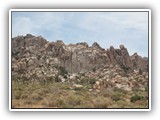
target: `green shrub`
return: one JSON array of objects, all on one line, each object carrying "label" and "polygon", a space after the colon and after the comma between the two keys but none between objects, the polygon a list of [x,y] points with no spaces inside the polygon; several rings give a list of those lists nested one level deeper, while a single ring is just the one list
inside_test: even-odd
[{"label": "green shrub", "polygon": [[144,98],[143,96],[140,96],[136,94],[137,95],[132,96],[130,99],[131,102],[136,102],[134,101],[140,100]]},{"label": "green shrub", "polygon": [[93,85],[93,83],[94,85],[97,80],[94,78],[90,78],[89,83]]},{"label": "green shrub", "polygon": [[116,95],[111,96],[112,100],[117,102],[117,101],[121,100],[121,99],[120,95],[116,94]]},{"label": "green shrub", "polygon": [[65,68],[60,66],[59,69],[59,73],[60,75],[65,76],[65,74],[69,74],[68,73]]},{"label": "green shrub", "polygon": [[68,71],[64,68],[66,67],[59,66],[55,66],[56,69],[57,67],[59,75],[66,76],[64,75],[68,74]]},{"label": "green shrub", "polygon": [[89,77],[85,77],[80,80],[80,84],[88,84],[89,82]]},{"label": "green shrub", "polygon": [[75,87],[74,90],[78,91],[82,91],[83,89],[83,87]]},{"label": "green shrub", "polygon": [[62,76],[66,79],[68,78],[67,75]]},{"label": "green shrub", "polygon": [[92,89],[92,85],[91,84],[87,84],[84,86],[85,90]]},{"label": "green shrub", "polygon": [[59,78],[59,74],[56,74],[55,77],[55,82],[61,82],[61,80]]},{"label": "green shrub", "polygon": [[92,72],[96,72],[96,68],[95,66],[92,70]]},{"label": "green shrub", "polygon": [[47,76],[49,77],[46,77],[47,82],[52,83],[53,81],[53,77],[51,76]]}]

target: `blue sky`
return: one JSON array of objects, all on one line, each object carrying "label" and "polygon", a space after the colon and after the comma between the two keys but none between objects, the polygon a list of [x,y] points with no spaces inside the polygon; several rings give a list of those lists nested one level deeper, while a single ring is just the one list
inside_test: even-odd
[{"label": "blue sky", "polygon": [[136,52],[142,56],[148,56],[148,12],[12,12],[12,37],[19,35],[25,35],[29,33],[37,36],[40,35],[49,41],[63,40],[65,44],[83,42],[87,42],[91,46],[94,42],[98,42],[102,48],[109,48],[112,44],[115,48],[119,48],[119,45],[123,44],[128,50],[130,55]]}]

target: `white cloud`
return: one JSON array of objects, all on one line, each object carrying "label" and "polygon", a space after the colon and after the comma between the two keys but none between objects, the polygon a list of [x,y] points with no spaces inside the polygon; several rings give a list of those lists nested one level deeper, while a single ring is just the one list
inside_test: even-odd
[{"label": "white cloud", "polygon": [[14,22],[12,24],[13,28],[12,33],[13,36],[20,35],[24,35],[28,33],[37,34],[41,32],[39,31],[46,31],[44,30],[52,31],[56,32],[54,31],[56,28],[57,32],[60,27],[61,29],[61,24],[63,23],[63,19],[60,17],[51,12],[41,12],[31,13],[30,11],[30,14],[25,12],[23,15],[24,16],[18,16],[19,13],[14,13],[17,14],[16,16],[12,18]]},{"label": "white cloud", "polygon": [[129,50],[130,54],[132,54],[135,52],[141,53],[141,55],[147,56],[148,48],[148,41],[147,37],[148,31],[148,17],[147,12],[131,12],[115,13],[111,12],[113,13],[100,13],[102,14],[96,13],[88,13],[88,17],[84,19],[82,27],[87,30],[92,31],[93,31],[94,34],[91,36],[88,36],[88,39],[91,37],[95,38],[100,44],[102,46],[106,48],[107,46],[107,48],[111,45],[117,47],[121,44],[124,44]]},{"label": "white cloud", "polygon": [[[128,48],[131,54],[134,53],[131,51],[142,53],[141,51],[147,51],[142,54],[146,56],[148,51],[146,46],[148,46],[147,43],[148,23],[148,19],[147,12],[26,12],[24,13],[16,13],[13,17],[13,31],[12,29],[13,36],[20,35],[24,35],[28,33],[45,36],[44,37],[49,40],[54,40],[61,39],[65,41],[66,43],[75,42],[73,43],[79,42],[83,40],[86,40],[90,45],[95,41],[97,41],[102,47],[107,48],[111,45],[118,47],[120,43],[121,44],[125,44]],[[144,48],[143,50],[141,49]]]},{"label": "white cloud", "polygon": [[112,12],[108,13],[104,12],[100,14],[99,12],[97,13],[89,12],[91,13],[88,13],[86,18],[84,18],[82,24],[85,24],[81,27],[84,27],[86,29],[93,30],[93,28],[101,28],[116,27],[113,29],[118,30],[123,30],[127,28],[131,28],[131,27],[141,30],[146,30],[147,28],[148,21],[147,17],[147,12],[120,12],[122,13],[116,12]]}]

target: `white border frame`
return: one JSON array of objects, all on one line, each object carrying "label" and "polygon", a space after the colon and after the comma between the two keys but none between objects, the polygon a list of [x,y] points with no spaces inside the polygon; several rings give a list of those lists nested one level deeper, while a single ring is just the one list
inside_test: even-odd
[{"label": "white border frame", "polygon": [[[9,110],[12,111],[150,111],[151,109],[151,10],[149,9],[10,9],[9,12]],[[149,13],[148,20],[149,20],[148,23],[148,40],[149,46],[148,44],[149,65],[149,104],[148,109],[131,109],[133,108],[127,109],[128,108],[120,109],[106,109],[87,109],[55,109],[40,109],[42,108],[36,109],[32,108],[20,109],[13,109],[11,106],[11,74],[11,45],[12,29],[11,31],[12,25],[12,20],[11,16],[12,12],[16,12],[17,11],[22,11],[26,12],[33,11],[33,12],[40,11],[38,12],[43,11],[45,12],[50,11],[68,11],[80,11],[78,12],[85,11],[89,12],[104,11],[113,11],[126,12],[124,11],[131,12],[142,11],[147,12]]]}]

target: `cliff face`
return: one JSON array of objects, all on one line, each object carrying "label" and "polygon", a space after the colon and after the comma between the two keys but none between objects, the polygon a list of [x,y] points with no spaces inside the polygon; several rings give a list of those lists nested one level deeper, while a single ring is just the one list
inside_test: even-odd
[{"label": "cliff face", "polygon": [[86,42],[74,44],[65,45],[62,40],[58,40],[55,42],[49,42],[42,37],[40,36],[36,37],[32,35],[28,34],[25,36],[19,36],[12,39],[12,67],[17,69],[17,71],[21,69],[30,70],[42,67],[48,69],[46,68],[52,67],[50,68],[59,67],[63,67],[70,73],[86,72],[91,70],[94,69],[103,68],[103,66],[112,64],[113,65],[119,65],[128,72],[135,70],[147,71],[148,62],[148,58],[143,58],[136,53],[134,55],[130,56],[127,50],[128,49],[123,46],[125,45],[120,45],[120,49],[116,49],[112,46],[108,49],[106,50],[100,47],[99,43],[94,42],[92,46],[90,48]]}]

